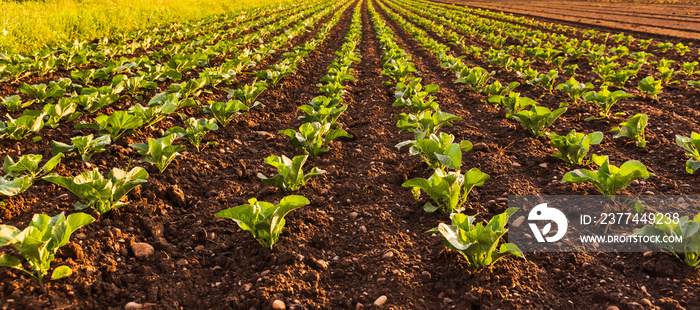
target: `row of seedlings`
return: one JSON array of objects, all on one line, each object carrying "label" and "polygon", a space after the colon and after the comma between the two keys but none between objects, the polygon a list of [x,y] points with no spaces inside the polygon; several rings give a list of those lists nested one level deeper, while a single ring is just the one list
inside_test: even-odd
[{"label": "row of seedlings", "polygon": [[452,225],[442,223],[428,232],[442,235],[447,248],[459,252],[471,266],[478,267],[490,265],[500,258],[507,255],[523,256],[522,252],[513,244],[503,244],[497,249],[500,238],[507,232],[505,225],[509,216],[516,211],[510,208],[504,213],[494,216],[487,225],[480,223],[474,223],[475,217],[464,214],[464,205],[471,190],[476,186],[482,186],[489,176],[476,168],[472,168],[464,174],[461,173],[462,152],[471,150],[472,144],[465,140],[454,144],[454,135],[438,131],[445,126],[451,126],[451,122],[462,119],[452,114],[440,111],[439,105],[430,94],[439,90],[437,85],[426,85],[424,90],[420,78],[415,77],[416,70],[409,55],[398,45],[392,31],[381,18],[370,1],[368,6],[380,43],[384,50],[382,74],[388,76],[396,86],[394,106],[407,108],[410,112],[397,115],[397,126],[403,131],[413,132],[414,139],[399,143],[397,147],[409,146],[410,155],[419,155],[434,172],[428,179],[418,178],[408,180],[401,185],[410,188],[415,198],[419,198],[421,191],[425,191],[432,199],[423,206],[426,211],[433,212],[439,210],[450,214]]},{"label": "row of seedlings", "polygon": [[[345,36],[345,42],[336,53],[338,55],[329,66],[327,74],[320,79],[319,91],[325,94],[313,98],[309,104],[300,106],[299,109],[307,114],[299,118],[307,122],[302,124],[298,132],[291,129],[279,130],[290,138],[289,144],[299,148],[304,154],[290,158],[284,155],[280,156],[272,155],[266,158],[264,162],[276,168],[278,173],[270,178],[261,173],[257,174],[263,183],[276,187],[284,191],[296,191],[307,184],[310,178],[326,172],[315,167],[308,173],[304,173],[303,167],[309,156],[319,156],[329,150],[329,143],[338,136],[351,137],[341,127],[337,120],[346,109],[347,105],[340,106],[345,87],[343,83],[355,80],[351,66],[360,60],[357,49],[361,36],[361,17],[359,1],[355,6],[350,27]],[[220,211],[215,216],[234,220],[244,230],[249,232],[263,245],[270,248],[279,241],[279,236],[285,225],[283,218],[288,212],[309,204],[308,198],[298,195],[290,195],[281,199],[277,205],[252,198],[246,204]]]}]

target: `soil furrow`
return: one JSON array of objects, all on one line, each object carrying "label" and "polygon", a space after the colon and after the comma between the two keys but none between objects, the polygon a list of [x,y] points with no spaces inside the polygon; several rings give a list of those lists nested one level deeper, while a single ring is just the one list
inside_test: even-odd
[{"label": "soil furrow", "polygon": [[[594,7],[587,3],[585,4],[580,3],[562,4],[558,4],[548,3],[545,5],[538,2],[527,2],[528,8],[532,8],[575,11],[576,12],[581,12],[597,14],[605,14],[619,16],[644,17],[652,20],[675,21],[694,23],[700,22],[700,17],[690,16],[691,12],[687,11],[689,17],[677,16],[670,16],[656,12],[645,12],[629,10],[631,11],[619,9],[621,8],[612,9],[604,7]],[[691,30],[695,28],[687,28]]]},{"label": "soil furrow", "polygon": [[549,10],[537,12],[520,8],[495,6],[489,5],[482,2],[459,2],[459,3],[470,7],[488,10],[502,11],[519,16],[534,18],[544,21],[585,28],[591,28],[600,29],[611,32],[618,32],[623,31],[641,37],[651,36],[657,39],[670,40],[677,41],[678,38],[687,39],[694,41],[700,40],[700,36],[695,32],[690,32],[686,30],[676,29],[673,27],[653,26],[638,22],[630,23],[622,21],[610,20],[605,20],[588,16],[563,16],[559,14],[550,14]]},{"label": "soil furrow", "polygon": [[[617,14],[610,14],[607,12],[585,11],[577,11],[580,13],[585,13],[588,17],[596,20],[620,23],[624,24],[648,26],[665,29],[674,30],[681,32],[696,33],[697,26],[697,22],[684,22],[677,20],[654,17],[646,17],[642,20],[636,19],[643,16]],[[569,10],[560,8],[547,6],[546,12],[566,18],[578,18],[581,14],[571,14]],[[518,11],[526,12],[529,14],[536,14],[543,11],[536,9],[545,7],[529,6],[525,9],[518,9]],[[508,6],[492,5],[487,7],[492,10],[511,10],[512,8]],[[635,18],[630,18],[632,16]]]}]

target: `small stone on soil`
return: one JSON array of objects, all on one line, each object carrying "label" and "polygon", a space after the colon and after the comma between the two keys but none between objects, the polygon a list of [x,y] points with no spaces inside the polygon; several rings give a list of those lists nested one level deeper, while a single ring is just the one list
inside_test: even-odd
[{"label": "small stone on soil", "polygon": [[518,227],[522,225],[525,220],[525,216],[521,216],[515,220],[512,225],[512,227]]},{"label": "small stone on soil", "polygon": [[272,305],[272,308],[276,310],[281,310],[286,309],[285,303],[280,300],[275,300]]},{"label": "small stone on soil", "polygon": [[356,212],[351,212],[350,214],[349,212],[349,217],[351,220],[355,220],[358,216],[358,213]]},{"label": "small stone on soil", "polygon": [[394,255],[395,254],[391,251],[388,252],[383,255],[383,259],[388,259],[393,257]]},{"label": "small stone on soil", "polygon": [[547,163],[542,163],[538,166],[542,168],[547,168],[548,167]]},{"label": "small stone on soil", "polygon": [[381,306],[385,304],[387,300],[387,297],[384,295],[381,296],[375,300],[373,304],[376,306]]},{"label": "small stone on soil", "polygon": [[328,268],[328,263],[323,260],[318,260],[314,261],[315,268],[316,267],[320,269],[324,270]]},{"label": "small stone on soil", "polygon": [[367,229],[364,225],[360,227],[359,230],[361,233],[367,233]]},{"label": "small stone on soil", "polygon": [[178,266],[182,267],[183,266],[187,265],[188,263],[186,259],[180,259],[174,263]]},{"label": "small stone on soil", "polygon": [[126,304],[124,308],[126,310],[132,310],[141,309],[143,307],[142,304],[141,304],[134,302],[130,302]]},{"label": "small stone on soil", "polygon": [[139,242],[132,244],[132,250],[137,258],[145,258],[149,256],[154,253],[154,248],[150,245],[146,243]]},{"label": "small stone on soil", "polygon": [[641,288],[642,292],[648,296],[650,296],[650,295],[647,290],[645,286],[642,286]]}]

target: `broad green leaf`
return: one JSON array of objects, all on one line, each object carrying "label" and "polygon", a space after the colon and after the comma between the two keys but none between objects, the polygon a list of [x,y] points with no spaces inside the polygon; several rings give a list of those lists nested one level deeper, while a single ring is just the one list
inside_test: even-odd
[{"label": "broad green leaf", "polygon": [[258,201],[254,198],[250,199],[248,204],[235,207],[220,211],[215,215],[218,217],[233,219],[242,229],[249,232],[263,245],[270,248],[278,241],[279,235],[282,231],[285,223],[284,217],[288,212],[308,204],[308,200],[301,196],[292,195],[283,198],[278,205],[273,205],[267,202],[262,201]]},{"label": "broad green leaf", "polygon": [[72,270],[67,266],[63,265],[56,268],[54,270],[51,276],[51,280],[56,280],[70,276],[72,274]]},{"label": "broad green leaf", "polygon": [[468,262],[472,266],[479,267],[491,265],[503,256],[512,255],[523,257],[522,251],[516,246],[512,244],[505,244],[501,245],[500,250],[496,251],[500,238],[508,231],[505,227],[509,216],[513,214],[516,208],[510,208],[504,213],[494,216],[485,227],[482,223],[473,224],[475,217],[459,213],[451,213],[452,225],[441,223],[436,227],[426,232],[429,233],[438,233],[443,237],[446,247],[451,250],[458,251]]},{"label": "broad green leaf", "polygon": [[4,246],[7,245],[12,242],[15,237],[22,232],[16,228],[12,226],[6,225],[0,225],[0,246]]},{"label": "broad green leaf", "polygon": [[32,185],[32,179],[28,176],[24,176],[22,177],[16,178],[12,180],[8,180],[3,177],[0,177],[0,196],[4,195],[5,196],[12,196],[16,195],[25,191]]},{"label": "broad green leaf", "polygon": [[25,270],[22,266],[21,261],[14,257],[7,254],[4,254],[0,255],[0,266],[12,268],[20,270]]},{"label": "broad green leaf", "polygon": [[[21,270],[40,280],[47,274],[52,260],[60,247],[67,243],[71,233],[80,227],[95,220],[90,216],[83,213],[76,213],[66,218],[63,212],[53,217],[43,214],[35,214],[28,226],[21,233],[17,228],[0,224],[0,237],[4,245],[12,244],[28,263],[30,270],[23,269],[21,262],[17,259],[8,255],[0,255],[0,265]],[[71,274],[70,268],[63,266],[55,269],[51,279],[59,279]]]}]

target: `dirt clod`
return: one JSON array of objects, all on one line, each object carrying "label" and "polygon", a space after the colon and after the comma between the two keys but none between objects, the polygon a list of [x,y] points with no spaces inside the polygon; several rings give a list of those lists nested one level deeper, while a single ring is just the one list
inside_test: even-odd
[{"label": "dirt clod", "polygon": [[168,196],[175,206],[179,208],[185,208],[187,205],[186,198],[184,193],[180,188],[180,187],[176,185],[172,185],[168,187]]}]

